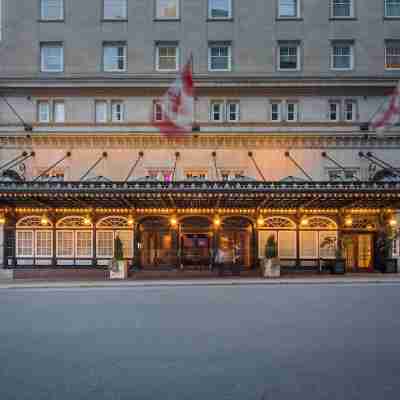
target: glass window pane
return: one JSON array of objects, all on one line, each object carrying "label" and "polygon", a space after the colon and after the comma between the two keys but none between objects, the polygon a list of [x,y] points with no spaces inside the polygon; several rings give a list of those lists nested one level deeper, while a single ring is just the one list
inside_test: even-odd
[{"label": "glass window pane", "polygon": [[74,233],[71,231],[58,231],[57,234],[57,256],[60,257],[70,258],[74,257]]},{"label": "glass window pane", "polygon": [[95,105],[95,114],[96,122],[103,123],[107,122],[107,102],[103,101],[97,101]]},{"label": "glass window pane", "polygon": [[39,122],[47,123],[50,122],[50,109],[49,102],[46,102],[42,101],[44,102],[39,102],[38,108],[38,112]]},{"label": "glass window pane", "polygon": [[97,235],[97,257],[111,258],[113,257],[114,239],[114,235],[113,231],[97,231],[96,235]]},{"label": "glass window pane", "polygon": [[92,232],[88,231],[77,231],[76,234],[76,256],[79,258],[87,257],[88,258],[92,257]]},{"label": "glass window pane", "polygon": [[333,16],[336,17],[350,17],[352,14],[352,0],[332,0],[333,2]]},{"label": "glass window pane", "polygon": [[297,54],[297,47],[293,47],[281,46],[279,50],[280,60],[280,69],[297,69],[298,67],[297,63],[298,59]]},{"label": "glass window pane", "polygon": [[41,51],[41,59],[42,71],[49,72],[63,72],[63,47],[59,45],[43,45]]},{"label": "glass window pane", "polygon": [[64,102],[55,102],[54,105],[54,122],[58,123],[62,123],[65,122],[65,107]]},{"label": "glass window pane", "polygon": [[127,17],[127,0],[104,0],[104,18],[107,19],[126,19]]},{"label": "glass window pane", "polygon": [[103,51],[103,56],[104,70],[112,72],[113,71],[125,71],[126,67],[126,47],[123,45],[113,46],[115,45],[105,45]]},{"label": "glass window pane", "polygon": [[297,0],[279,0],[279,16],[282,17],[296,17],[297,15]]},{"label": "glass window pane", "polygon": [[33,257],[33,250],[34,240],[33,231],[17,231],[17,238],[16,253],[17,257]]},{"label": "glass window pane", "polygon": [[209,0],[209,16],[212,18],[227,18],[231,17],[231,0]]},{"label": "glass window pane", "polygon": [[157,0],[157,17],[160,18],[178,18],[179,14],[178,13],[178,6],[179,8],[178,0]]},{"label": "glass window pane", "polygon": [[36,256],[39,257],[52,257],[52,242],[53,244],[52,235],[52,231],[36,231]]},{"label": "glass window pane", "polygon": [[63,0],[41,0],[41,18],[45,20],[52,20],[63,19],[63,10],[64,6],[63,4]]}]

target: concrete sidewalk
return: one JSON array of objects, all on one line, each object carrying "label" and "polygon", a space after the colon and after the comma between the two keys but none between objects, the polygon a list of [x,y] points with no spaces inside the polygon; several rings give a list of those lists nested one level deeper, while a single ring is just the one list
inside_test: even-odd
[{"label": "concrete sidewalk", "polygon": [[314,285],[327,285],[334,284],[338,285],[355,284],[400,284],[400,274],[376,275],[368,275],[346,274],[348,275],[338,277],[329,275],[321,276],[299,277],[286,277],[274,279],[252,278],[234,278],[230,277],[211,279],[192,279],[170,280],[153,280],[99,281],[94,280],[64,281],[40,281],[36,280],[0,281],[0,289],[31,289],[52,288],[56,289],[69,288],[113,288],[117,287],[124,288],[169,287],[204,286],[226,286],[249,285],[305,285],[309,284]]}]

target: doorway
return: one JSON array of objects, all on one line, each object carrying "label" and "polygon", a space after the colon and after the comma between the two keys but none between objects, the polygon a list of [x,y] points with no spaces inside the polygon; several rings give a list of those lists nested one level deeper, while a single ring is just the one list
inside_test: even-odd
[{"label": "doorway", "polygon": [[188,234],[182,234],[182,262],[185,267],[195,267],[196,269],[200,269],[209,268],[211,264],[212,244],[211,238],[208,234],[202,233],[192,233]]},{"label": "doorway", "polygon": [[369,233],[364,233],[360,234],[347,234],[343,237],[345,245],[344,247],[345,251],[346,267],[346,271],[350,272],[359,271],[371,271],[373,268],[373,235]]}]

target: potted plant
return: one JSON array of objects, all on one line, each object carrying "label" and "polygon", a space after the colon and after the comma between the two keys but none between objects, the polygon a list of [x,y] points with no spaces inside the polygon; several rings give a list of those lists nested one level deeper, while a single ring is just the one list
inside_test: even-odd
[{"label": "potted plant", "polygon": [[267,240],[265,248],[265,259],[262,260],[263,272],[263,277],[280,277],[280,262],[278,254],[277,244],[275,238],[272,234]]},{"label": "potted plant", "polygon": [[378,232],[377,237],[375,249],[376,255],[376,260],[378,268],[384,273],[397,273],[397,260],[393,258],[391,253],[393,246],[393,242],[399,237],[399,232],[390,225],[385,228],[383,228]]},{"label": "potted plant", "polygon": [[346,260],[344,256],[344,252],[346,245],[348,239],[343,238],[339,239],[335,236],[327,236],[320,245],[321,249],[326,248],[330,248],[335,255],[335,258],[333,259],[326,260],[326,265],[332,274],[345,274],[346,268]]},{"label": "potted plant", "polygon": [[117,234],[114,240],[114,254],[110,264],[110,279],[127,279],[127,264],[124,259],[123,252],[123,244],[121,240]]}]

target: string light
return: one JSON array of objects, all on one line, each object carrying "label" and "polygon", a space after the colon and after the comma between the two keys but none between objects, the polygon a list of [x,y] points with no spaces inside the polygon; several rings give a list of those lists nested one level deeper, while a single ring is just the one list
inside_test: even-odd
[{"label": "string light", "polygon": [[132,215],[129,215],[127,222],[129,226],[132,226],[134,223],[134,219]]}]

